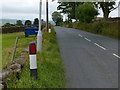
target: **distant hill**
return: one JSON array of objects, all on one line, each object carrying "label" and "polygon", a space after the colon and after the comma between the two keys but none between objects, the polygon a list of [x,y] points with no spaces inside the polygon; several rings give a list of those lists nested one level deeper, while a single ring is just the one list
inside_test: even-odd
[{"label": "distant hill", "polygon": [[[0,27],[6,23],[16,24],[17,19],[0,19]],[[53,26],[54,25],[56,24],[52,21],[49,21],[49,24],[50,22]],[[23,25],[24,24],[26,20],[22,20]],[[32,20],[32,22],[33,22],[33,21]]]},{"label": "distant hill", "polygon": [[[16,24],[17,19],[0,19],[0,27],[6,23]],[[22,20],[23,25],[25,21],[26,20]]]}]

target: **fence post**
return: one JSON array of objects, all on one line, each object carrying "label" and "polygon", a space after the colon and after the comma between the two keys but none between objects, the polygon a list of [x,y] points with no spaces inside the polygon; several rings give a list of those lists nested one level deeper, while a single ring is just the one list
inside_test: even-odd
[{"label": "fence post", "polygon": [[15,52],[16,52],[16,48],[18,40],[18,37],[16,37],[16,41],[15,42],[13,51],[12,55],[11,62],[14,60]]}]

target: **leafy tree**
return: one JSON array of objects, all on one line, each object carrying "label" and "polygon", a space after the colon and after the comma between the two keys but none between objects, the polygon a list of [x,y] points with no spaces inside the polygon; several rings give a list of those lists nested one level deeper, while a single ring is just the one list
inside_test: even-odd
[{"label": "leafy tree", "polygon": [[120,3],[119,1],[118,6],[116,6],[116,3],[112,1],[113,2],[99,2],[95,3],[96,7],[101,8],[102,9],[104,18],[108,18],[109,17],[109,13],[119,7]]},{"label": "leafy tree", "polygon": [[94,7],[92,3],[84,3],[83,5],[79,5],[76,11],[76,16],[78,20],[82,22],[89,23],[92,21],[92,18],[93,20],[95,16],[98,15],[98,12]]},{"label": "leafy tree", "polygon": [[31,25],[33,23],[29,20],[26,20],[25,23],[25,25]]},{"label": "leafy tree", "polygon": [[35,18],[33,24],[35,25],[39,25],[39,19],[37,18]]},{"label": "leafy tree", "polygon": [[16,23],[17,26],[22,26],[23,24],[21,20],[17,20]]},{"label": "leafy tree", "polygon": [[76,14],[75,16],[76,12],[75,14],[76,10],[76,8],[80,5],[84,3],[82,2],[61,2],[59,3],[60,5],[56,8],[59,10],[61,10],[60,13],[67,14],[68,16],[68,21],[71,21],[71,19],[76,19]]},{"label": "leafy tree", "polygon": [[53,21],[57,24],[55,25],[60,25],[61,22],[63,22],[63,16],[58,12],[56,11],[52,13],[52,17]]}]

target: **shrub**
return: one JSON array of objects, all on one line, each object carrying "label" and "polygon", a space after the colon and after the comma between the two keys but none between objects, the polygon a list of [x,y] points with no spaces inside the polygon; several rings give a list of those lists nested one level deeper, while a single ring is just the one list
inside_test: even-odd
[{"label": "shrub", "polygon": [[94,25],[94,29],[95,33],[102,33],[103,28],[107,27],[108,25],[108,23],[103,21],[101,22],[99,22],[92,25]]}]

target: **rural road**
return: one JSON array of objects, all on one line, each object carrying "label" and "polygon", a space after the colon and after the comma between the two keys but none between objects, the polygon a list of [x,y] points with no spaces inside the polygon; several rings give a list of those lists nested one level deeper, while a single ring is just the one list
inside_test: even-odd
[{"label": "rural road", "polygon": [[59,46],[60,48],[61,55],[64,63],[67,86],[65,87],[70,88],[118,88],[118,61],[120,58],[120,56],[118,56],[118,40],[103,36],[90,33],[75,29],[69,28],[59,27],[55,27],[55,29]]}]

